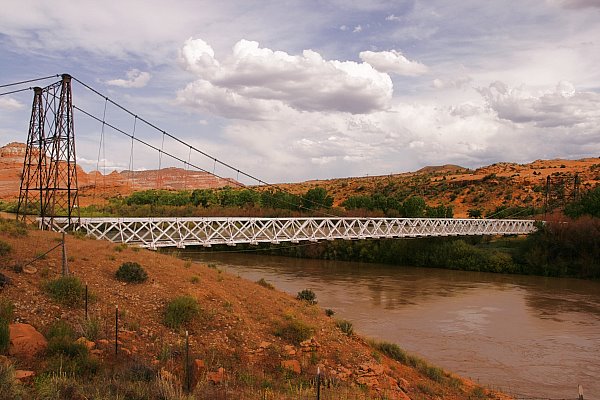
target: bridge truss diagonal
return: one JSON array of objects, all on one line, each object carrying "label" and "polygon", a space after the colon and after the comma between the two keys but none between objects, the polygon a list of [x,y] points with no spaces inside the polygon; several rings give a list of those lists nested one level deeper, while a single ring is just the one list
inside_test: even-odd
[{"label": "bridge truss diagonal", "polygon": [[[164,247],[173,247],[225,245],[271,243],[276,244],[284,242],[316,241],[341,239],[348,240],[365,239],[484,235],[519,235],[533,233],[536,229],[535,220],[497,219],[455,219],[433,218],[345,218],[326,217],[282,218],[222,217],[185,217],[183,218],[81,218],[76,229],[91,237],[153,249]],[[69,229],[69,220],[65,218],[55,218],[51,221],[39,219],[41,228],[63,232]]]}]

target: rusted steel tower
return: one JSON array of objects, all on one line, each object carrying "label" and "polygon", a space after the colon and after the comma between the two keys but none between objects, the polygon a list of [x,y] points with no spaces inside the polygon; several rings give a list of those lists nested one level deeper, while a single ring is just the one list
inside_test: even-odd
[{"label": "rusted steel tower", "polygon": [[74,129],[71,81],[71,75],[63,74],[61,80],[44,88],[35,87],[26,151],[23,168],[17,214],[17,218],[24,220],[28,212],[36,212],[41,219],[41,227],[47,229],[53,225],[55,217],[67,217],[69,227],[79,222],[79,208]]}]

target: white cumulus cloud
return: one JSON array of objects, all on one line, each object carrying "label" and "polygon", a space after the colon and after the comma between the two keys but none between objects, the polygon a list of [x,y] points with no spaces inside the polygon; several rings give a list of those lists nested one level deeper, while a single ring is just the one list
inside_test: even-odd
[{"label": "white cumulus cloud", "polygon": [[22,103],[12,98],[10,98],[0,97],[0,108],[4,109],[13,110],[21,109],[25,106]]},{"label": "white cumulus cloud", "polygon": [[600,93],[576,91],[571,82],[560,81],[554,90],[537,93],[532,93],[524,87],[512,88],[502,82],[494,82],[486,88],[480,88],[479,91],[491,109],[495,111],[499,118],[519,124],[529,124],[536,127],[551,128],[561,127],[570,128],[578,128],[578,132],[584,133],[588,129],[596,129],[600,124]]},{"label": "white cumulus cloud", "polygon": [[372,51],[363,51],[359,53],[360,58],[372,66],[380,72],[393,73],[406,76],[416,76],[424,74],[429,70],[424,64],[414,61],[408,60],[401,52],[394,50],[389,51],[374,52]]},{"label": "white cumulus cloud", "polygon": [[149,81],[151,77],[151,73],[141,71],[137,69],[131,69],[126,73],[127,79],[118,79],[108,80],[106,83],[110,85],[115,86],[126,88],[140,88],[146,86]]},{"label": "white cumulus cloud", "polygon": [[180,58],[185,68],[198,76],[198,80],[189,84],[178,92],[178,99],[181,103],[195,107],[199,106],[216,114],[231,117],[255,119],[264,119],[263,113],[282,109],[291,108],[301,111],[346,112],[354,114],[368,113],[387,108],[392,97],[393,85],[390,76],[373,68],[370,64],[351,61],[325,60],[317,51],[305,50],[298,56],[261,47],[256,41],[241,40],[234,45],[231,55],[220,62],[215,59],[211,47],[200,39],[190,39],[184,44]]}]

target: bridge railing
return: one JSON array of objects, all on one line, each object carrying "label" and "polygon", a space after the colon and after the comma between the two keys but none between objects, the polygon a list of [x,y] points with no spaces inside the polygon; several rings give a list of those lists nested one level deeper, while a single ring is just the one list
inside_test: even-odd
[{"label": "bridge railing", "polygon": [[[326,217],[286,218],[217,217],[186,217],[184,218],[81,218],[77,229],[90,237],[155,249],[161,247],[209,246],[223,244],[234,246],[243,243],[251,244],[330,240],[341,239],[350,240],[363,239],[450,236],[481,235],[513,235],[528,234],[536,231],[535,220],[487,219],[402,218],[334,218]],[[68,219],[55,217],[45,229],[63,231],[69,228]]]}]

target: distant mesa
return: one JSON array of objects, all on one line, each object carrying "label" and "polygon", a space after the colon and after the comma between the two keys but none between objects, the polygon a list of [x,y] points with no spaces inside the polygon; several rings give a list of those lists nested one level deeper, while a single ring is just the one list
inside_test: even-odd
[{"label": "distant mesa", "polygon": [[450,173],[462,173],[470,171],[469,169],[458,165],[450,164],[447,164],[439,166],[426,166],[416,171],[416,173],[441,173],[445,172]]},{"label": "distant mesa", "polygon": [[[127,195],[135,191],[153,189],[178,190],[186,190],[216,188],[227,186],[244,186],[234,179],[217,177],[209,173],[205,172],[172,167],[159,170],[133,171],[112,171],[104,175],[99,171],[86,172],[78,166],[77,170],[80,193],[80,199],[85,205],[87,197],[97,197],[105,199],[117,195]],[[0,148],[0,199],[11,200],[18,199],[21,173],[26,150],[25,143],[12,142]]]}]

